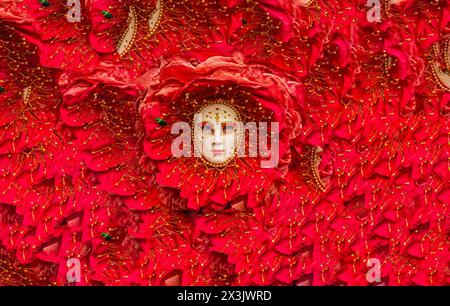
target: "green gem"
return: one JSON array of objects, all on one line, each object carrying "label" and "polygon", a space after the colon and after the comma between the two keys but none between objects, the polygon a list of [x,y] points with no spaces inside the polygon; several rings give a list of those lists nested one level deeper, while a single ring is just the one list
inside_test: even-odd
[{"label": "green gem", "polygon": [[105,232],[104,232],[101,234],[103,238],[107,240],[111,240],[112,238],[110,234]]},{"label": "green gem", "polygon": [[45,7],[49,7],[50,5],[50,3],[46,0],[39,0],[40,4]]},{"label": "green gem", "polygon": [[168,125],[166,121],[161,118],[158,118],[157,116],[156,121],[160,126],[166,126]]},{"label": "green gem", "polygon": [[0,93],[4,93],[6,90],[5,91],[4,87],[0,86]]},{"label": "green gem", "polygon": [[102,10],[101,13],[105,18],[110,19],[113,17],[111,13],[105,10]]}]

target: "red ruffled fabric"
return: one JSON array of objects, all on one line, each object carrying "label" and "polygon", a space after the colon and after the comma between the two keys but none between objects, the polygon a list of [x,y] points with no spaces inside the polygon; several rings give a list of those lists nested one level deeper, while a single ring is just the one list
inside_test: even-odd
[{"label": "red ruffled fabric", "polygon": [[[381,22],[370,23],[367,18],[367,1],[208,0],[192,2],[127,0],[81,1],[81,22],[68,23],[66,1],[5,1],[0,4],[0,266],[0,285],[69,285],[67,260],[79,258],[81,279],[78,285],[450,285],[449,236],[450,83],[444,79],[450,75],[450,1],[382,1]],[[239,158],[222,172],[196,164],[196,158],[172,158],[170,148],[175,136],[170,133],[172,123],[189,120],[182,112],[192,106],[186,97],[205,99],[235,99],[238,107],[254,121],[276,121],[280,123],[280,160],[276,168],[261,168],[261,158]],[[380,282],[369,281],[370,259],[380,260]],[[157,124],[161,118],[169,125]]]}]

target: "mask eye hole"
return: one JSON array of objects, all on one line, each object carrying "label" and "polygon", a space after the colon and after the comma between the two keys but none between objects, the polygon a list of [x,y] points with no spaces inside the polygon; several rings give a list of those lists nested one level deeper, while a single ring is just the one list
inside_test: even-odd
[{"label": "mask eye hole", "polygon": [[236,126],[235,124],[231,123],[232,124],[228,123],[223,123],[222,126],[222,130],[224,134],[231,134],[235,132]]}]

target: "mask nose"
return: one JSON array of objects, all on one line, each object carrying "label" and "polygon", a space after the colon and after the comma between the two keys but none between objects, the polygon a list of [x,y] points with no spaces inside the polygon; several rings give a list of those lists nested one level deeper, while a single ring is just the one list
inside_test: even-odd
[{"label": "mask nose", "polygon": [[213,145],[222,145],[223,143],[223,137],[222,129],[220,124],[216,124],[214,130],[214,136]]}]

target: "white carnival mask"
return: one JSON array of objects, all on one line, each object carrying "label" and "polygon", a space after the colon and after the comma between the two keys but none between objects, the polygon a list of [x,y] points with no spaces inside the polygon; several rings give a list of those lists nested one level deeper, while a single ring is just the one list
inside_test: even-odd
[{"label": "white carnival mask", "polygon": [[222,103],[214,103],[204,107],[194,116],[194,143],[196,156],[200,156],[208,163],[214,166],[218,166],[226,164],[235,156],[242,132],[240,125],[240,115],[231,107]]}]

